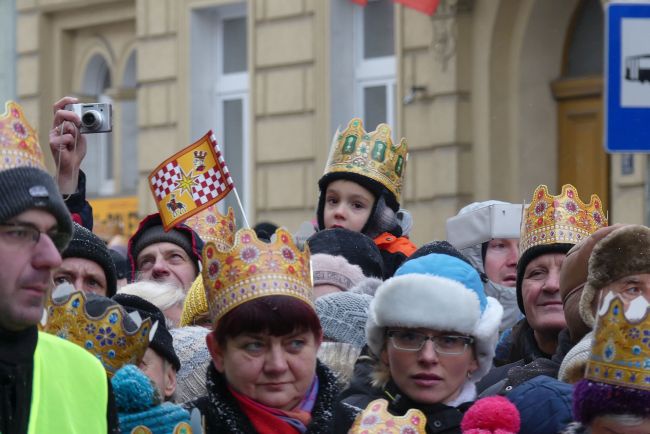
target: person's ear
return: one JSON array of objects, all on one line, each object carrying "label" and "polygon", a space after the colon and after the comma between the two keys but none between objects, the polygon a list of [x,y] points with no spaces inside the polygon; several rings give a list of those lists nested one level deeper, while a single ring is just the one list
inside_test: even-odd
[{"label": "person's ear", "polygon": [[172,397],[175,391],[177,384],[177,377],[176,372],[174,368],[170,363],[166,363],[166,372],[164,373],[165,381],[164,388],[163,392],[165,396],[165,399]]},{"label": "person's ear", "polygon": [[221,373],[224,373],[224,351],[221,347],[217,341],[214,331],[206,335],[206,343],[213,362],[213,364],[216,370]]}]

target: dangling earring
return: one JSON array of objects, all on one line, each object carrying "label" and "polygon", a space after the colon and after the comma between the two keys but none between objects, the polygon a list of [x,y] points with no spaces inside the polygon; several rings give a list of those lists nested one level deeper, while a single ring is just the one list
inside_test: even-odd
[{"label": "dangling earring", "polygon": [[472,373],[471,371],[467,371],[467,378],[469,379],[471,377]]}]

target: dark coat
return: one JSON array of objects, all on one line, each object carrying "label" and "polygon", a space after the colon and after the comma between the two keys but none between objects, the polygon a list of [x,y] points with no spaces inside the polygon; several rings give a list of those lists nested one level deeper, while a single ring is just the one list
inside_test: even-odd
[{"label": "dark coat", "polygon": [[490,396],[497,394],[506,394],[512,389],[529,380],[538,376],[543,375],[554,378],[558,378],[558,373],[563,359],[573,346],[568,329],[563,329],[558,336],[558,345],[555,354],[549,358],[543,357],[538,357],[527,363],[527,359],[522,359],[516,362],[494,368],[477,384],[477,389],[480,397]]},{"label": "dark coat", "polygon": [[[186,404],[186,408],[191,412],[192,408],[197,408],[205,419],[205,434],[219,434],[223,433],[238,434],[256,434],[255,429],[240,408],[235,398],[228,390],[224,375],[217,372],[211,363],[208,369],[206,386],[208,391],[207,395]],[[330,432],[332,421],[332,411],[336,397],[339,392],[335,376],[327,367],[318,362],[316,371],[319,381],[318,397],[312,412],[312,420],[307,429],[306,434],[326,434]]]},{"label": "dark coat", "polygon": [[540,375],[514,388],[506,396],[517,408],[520,413],[521,424],[520,433],[533,434],[541,434],[558,433],[568,425],[573,420],[572,413],[573,386],[550,377],[544,375]]},{"label": "dark coat", "polygon": [[334,411],[334,417],[333,434],[344,434],[348,432],[357,416],[371,402],[376,399],[384,399],[388,401],[388,411],[397,416],[402,416],[410,409],[414,408],[423,412],[427,419],[426,434],[461,434],[460,425],[464,412],[471,406],[472,402],[465,403],[458,407],[452,407],[442,404],[424,405],[413,402],[399,390],[391,380],[383,389],[370,386],[370,379],[369,375],[372,369],[372,362],[370,358],[366,358],[357,363],[353,379],[350,385],[338,398]]}]

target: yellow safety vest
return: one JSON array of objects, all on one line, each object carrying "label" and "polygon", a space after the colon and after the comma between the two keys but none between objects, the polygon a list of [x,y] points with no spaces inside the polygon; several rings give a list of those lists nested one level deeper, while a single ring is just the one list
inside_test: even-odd
[{"label": "yellow safety vest", "polygon": [[108,389],[106,373],[100,361],[79,346],[50,334],[39,332],[37,345],[34,355],[33,383],[28,434],[48,434],[107,433],[107,413]]}]

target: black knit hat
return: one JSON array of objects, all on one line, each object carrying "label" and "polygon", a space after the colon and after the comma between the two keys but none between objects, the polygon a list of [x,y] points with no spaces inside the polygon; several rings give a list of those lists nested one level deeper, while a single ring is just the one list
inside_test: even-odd
[{"label": "black knit hat", "polygon": [[365,276],[370,277],[376,277],[381,279],[383,275],[383,260],[380,252],[373,240],[361,233],[341,228],[335,228],[320,231],[311,236],[307,241],[311,254],[323,253],[333,256],[343,256],[350,264],[357,265],[361,268]]},{"label": "black knit hat", "polygon": [[134,235],[130,238],[128,248],[128,258],[131,266],[132,280],[135,280],[137,269],[137,257],[142,250],[152,244],[163,242],[168,242],[177,245],[183,249],[194,262],[197,271],[200,270],[201,259],[201,253],[204,243],[196,232],[184,224],[177,225],[168,231],[164,231],[160,214],[156,213],[146,217],[141,221],[138,229]]},{"label": "black knit hat", "polygon": [[423,245],[415,251],[412,255],[407,258],[405,262],[415,259],[419,257],[426,256],[433,253],[437,253],[455,257],[465,262],[470,265],[474,268],[470,261],[458,250],[454,246],[448,242],[444,240],[436,240]]},{"label": "black knit hat", "polygon": [[123,254],[116,250],[111,248],[109,252],[114,263],[116,272],[116,276],[118,280],[123,279],[129,279],[131,274],[130,272],[128,260]]},{"label": "black knit hat", "polygon": [[525,315],[525,311],[522,292],[522,285],[523,279],[527,265],[534,259],[544,254],[553,253],[562,253],[566,254],[574,245],[569,243],[556,243],[552,244],[534,246],[527,249],[518,260],[517,267],[516,290],[517,301],[520,311]]},{"label": "black knit hat", "polygon": [[58,235],[52,239],[58,250],[62,251],[69,241],[72,233],[72,220],[69,212],[53,179],[48,173],[41,169],[33,167],[18,167],[0,171],[0,218],[0,222],[6,222],[10,219],[30,209],[42,209],[52,214],[56,218]]},{"label": "black knit hat", "polygon": [[80,258],[89,260],[99,265],[103,271],[107,282],[106,295],[108,297],[115,295],[117,282],[115,266],[113,260],[105,243],[99,237],[75,222],[73,225],[73,236],[65,250],[62,253],[62,258]]},{"label": "black knit hat", "polygon": [[154,336],[149,345],[158,354],[170,363],[178,373],[181,367],[181,363],[173,347],[173,338],[166,326],[165,318],[162,312],[155,305],[140,297],[128,294],[120,294],[113,295],[113,300],[121,305],[130,313],[134,311],[138,311],[142,318],[151,318],[152,323],[159,322]]}]

